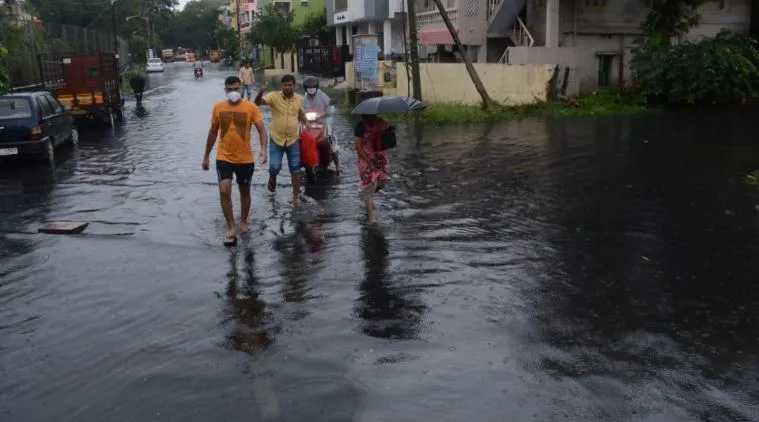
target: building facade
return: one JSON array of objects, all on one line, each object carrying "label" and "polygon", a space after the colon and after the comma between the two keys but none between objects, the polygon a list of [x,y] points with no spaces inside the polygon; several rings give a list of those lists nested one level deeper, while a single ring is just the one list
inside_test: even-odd
[{"label": "building facade", "polygon": [[250,32],[250,28],[255,18],[257,11],[258,4],[257,0],[239,0],[240,4],[240,23],[241,34],[246,34]]},{"label": "building facade", "polygon": [[259,12],[269,4],[274,4],[279,11],[293,13],[293,24],[297,26],[302,25],[312,16],[320,15],[326,13],[326,8],[327,0],[258,0],[257,5],[257,9]]},{"label": "building facade", "polygon": [[402,57],[404,53],[404,35],[406,28],[404,23],[405,9],[405,0],[327,0],[327,25],[334,27],[336,31],[336,42],[337,46],[348,45],[352,55],[353,51],[353,35],[377,35],[379,39],[379,45],[384,58]]},{"label": "building facade", "polygon": [[[642,35],[641,24],[649,12],[648,2],[644,0],[444,0],[446,11],[470,58],[480,62],[498,62],[508,64],[562,64],[571,69],[571,91],[589,91],[604,85],[627,83],[632,79],[629,64],[634,40]],[[746,35],[750,30],[751,0],[717,0],[701,7],[701,23],[687,34],[686,40],[693,41],[705,36],[712,36],[724,28]],[[417,20],[421,45],[450,49],[453,41],[433,0],[417,0]]]}]

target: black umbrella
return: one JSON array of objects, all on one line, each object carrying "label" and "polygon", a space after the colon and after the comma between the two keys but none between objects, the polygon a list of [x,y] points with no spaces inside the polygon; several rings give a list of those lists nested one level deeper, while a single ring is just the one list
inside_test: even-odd
[{"label": "black umbrella", "polygon": [[376,115],[398,113],[402,113],[410,111],[423,110],[426,106],[420,101],[410,97],[392,96],[383,96],[368,99],[363,101],[352,110],[352,114],[365,115]]}]

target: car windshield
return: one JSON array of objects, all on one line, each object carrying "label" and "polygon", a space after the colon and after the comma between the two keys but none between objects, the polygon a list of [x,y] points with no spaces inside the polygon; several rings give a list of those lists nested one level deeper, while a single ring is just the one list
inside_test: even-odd
[{"label": "car windshield", "polygon": [[154,59],[150,59],[149,58],[148,63],[153,64],[161,63],[161,59],[160,59],[152,58]]},{"label": "car windshield", "polygon": [[29,100],[24,98],[15,98],[11,97],[9,98],[0,98],[0,120],[19,119],[32,117],[32,109]]}]

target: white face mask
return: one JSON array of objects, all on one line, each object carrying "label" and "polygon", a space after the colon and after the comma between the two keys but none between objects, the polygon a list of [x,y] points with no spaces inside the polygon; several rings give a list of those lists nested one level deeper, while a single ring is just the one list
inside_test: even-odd
[{"label": "white face mask", "polygon": [[317,90],[316,88],[307,88],[306,91],[309,95],[315,95]]},{"label": "white face mask", "polygon": [[238,91],[231,91],[227,93],[227,97],[230,102],[235,103],[236,103],[241,100],[242,96],[242,94]]}]

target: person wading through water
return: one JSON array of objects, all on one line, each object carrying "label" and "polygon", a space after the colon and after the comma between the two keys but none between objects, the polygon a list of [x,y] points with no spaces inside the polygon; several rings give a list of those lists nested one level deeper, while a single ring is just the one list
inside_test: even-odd
[{"label": "person wading through water", "polygon": [[262,85],[255,99],[255,104],[269,106],[272,111],[269,148],[269,171],[270,175],[267,187],[271,193],[276,192],[276,178],[281,170],[283,155],[287,155],[288,165],[291,175],[293,195],[293,205],[298,205],[302,175],[301,171],[298,123],[307,123],[304,108],[304,97],[295,92],[295,76],[287,74],[281,78],[282,90],[264,94],[268,86],[268,81]]},{"label": "person wading through water", "polygon": [[249,61],[246,61],[243,67],[240,68],[239,73],[239,77],[241,81],[242,85],[242,91],[243,97],[247,98],[247,100],[251,100],[252,91],[251,91],[253,83],[255,82],[255,77]]},{"label": "person wading through water", "polygon": [[376,193],[383,189],[389,177],[387,167],[389,160],[387,151],[381,151],[376,148],[377,140],[382,132],[386,131],[391,128],[383,119],[375,115],[362,115],[354,130],[354,146],[356,150],[358,159],[358,174],[361,181],[360,196],[365,203],[369,225],[376,225],[377,221],[374,199]]},{"label": "person wading through water", "polygon": [[144,76],[140,74],[135,74],[129,79],[129,84],[135,96],[136,102],[136,107],[142,107],[142,98],[146,83],[146,80]]},{"label": "person wading through water", "polygon": [[260,111],[257,106],[246,100],[242,99],[240,78],[231,75],[224,82],[227,99],[216,103],[212,111],[211,124],[207,139],[205,152],[202,162],[202,170],[210,170],[209,158],[218,136],[219,144],[217,152],[216,166],[222,210],[228,227],[224,242],[229,247],[237,244],[237,234],[233,211],[231,192],[233,175],[238,183],[241,200],[241,209],[240,232],[248,233],[248,218],[251,204],[250,187],[255,165],[251,139],[251,127],[256,126],[261,146],[259,160],[261,164],[265,164],[267,159],[267,134]]}]

